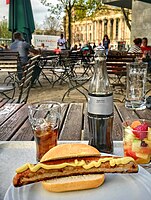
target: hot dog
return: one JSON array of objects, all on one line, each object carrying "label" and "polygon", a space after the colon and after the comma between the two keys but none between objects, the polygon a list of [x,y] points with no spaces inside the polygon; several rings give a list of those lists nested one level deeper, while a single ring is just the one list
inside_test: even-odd
[{"label": "hot dog", "polygon": [[[104,173],[129,173],[138,172],[138,166],[132,158],[128,157],[120,158],[122,157],[102,156],[101,157],[100,152],[93,147],[83,144],[62,144],[64,145],[59,145],[48,151],[43,157],[39,163],[34,165],[26,164],[16,170],[17,174],[15,176],[13,180],[14,186],[17,187],[31,183],[40,181],[44,181],[43,183],[44,187],[51,184],[43,180],[58,179],[65,177],[77,176],[81,175],[87,177],[87,175],[93,175],[92,182],[94,181],[96,184],[96,175],[99,180],[99,184],[102,184],[104,181]],[[91,188],[96,187],[92,185],[88,186]],[[58,191],[62,191],[62,189]],[[55,189],[56,191],[56,186]],[[86,189],[88,188],[83,188]]]}]

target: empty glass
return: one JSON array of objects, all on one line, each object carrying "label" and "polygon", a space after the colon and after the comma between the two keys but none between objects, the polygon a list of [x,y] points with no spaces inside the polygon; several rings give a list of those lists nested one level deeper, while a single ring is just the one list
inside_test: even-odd
[{"label": "empty glass", "polygon": [[133,63],[127,64],[127,83],[126,92],[125,107],[131,109],[141,110],[146,108],[145,88],[146,81],[147,67],[147,63],[139,62],[135,62]]},{"label": "empty glass", "polygon": [[58,130],[60,121],[61,107],[59,103],[51,101],[48,101],[44,102],[40,102],[32,104],[28,106],[29,114],[29,120],[32,126],[34,137],[36,144],[37,161],[39,161],[46,152],[53,147],[57,145],[58,134]]}]

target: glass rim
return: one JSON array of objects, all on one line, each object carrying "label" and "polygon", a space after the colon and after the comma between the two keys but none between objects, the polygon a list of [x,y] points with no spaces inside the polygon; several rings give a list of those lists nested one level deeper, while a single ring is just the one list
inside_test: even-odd
[{"label": "glass rim", "polygon": [[[39,110],[41,104],[42,105],[49,105],[49,104],[53,106],[49,108],[51,109],[56,108],[52,105],[55,105],[59,108],[61,109],[61,103],[56,101],[50,101],[52,100],[48,101],[50,100],[45,100],[43,101],[39,101],[28,104],[28,108],[29,110],[32,109],[36,111],[37,110]],[[46,109],[48,109],[47,107]],[[43,109],[44,111],[44,108]]]},{"label": "glass rim", "polygon": [[31,103],[28,103],[28,106],[36,105],[39,104],[37,105],[44,104],[57,104],[61,106],[61,103],[56,101],[50,101],[52,100],[48,101],[50,100],[45,100],[43,101],[39,101]]}]

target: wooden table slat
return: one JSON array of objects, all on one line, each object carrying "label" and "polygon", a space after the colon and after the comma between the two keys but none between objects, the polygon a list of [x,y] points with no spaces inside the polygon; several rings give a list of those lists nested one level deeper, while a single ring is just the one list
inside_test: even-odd
[{"label": "wooden table slat", "polygon": [[27,119],[23,125],[21,127],[15,134],[11,139],[13,141],[30,141],[34,139],[34,137],[33,133],[32,128],[28,119]]},{"label": "wooden table slat", "polygon": [[24,104],[12,104],[8,103],[10,104],[4,104],[3,107],[0,108],[0,125],[1,127],[3,123],[7,120],[19,110],[23,105]]},{"label": "wooden table slat", "polygon": [[[28,110],[27,109],[27,105],[25,105],[21,107],[18,111],[14,113],[13,117],[9,118],[0,128],[0,140],[10,140],[11,138],[27,119],[27,117],[28,113],[27,115]],[[19,105],[21,105],[20,103]]]},{"label": "wooden table slat", "polygon": [[81,140],[82,121],[83,113],[83,104],[81,103],[77,103],[73,104],[71,103],[68,109],[67,116],[65,119],[64,124],[60,133],[59,140]]},{"label": "wooden table slat", "polygon": [[85,140],[89,140],[89,133],[88,120],[87,113],[88,115],[87,110],[87,103],[84,108],[84,113],[83,111],[84,115],[84,128],[83,126],[84,129],[83,134],[83,138],[81,139]]},{"label": "wooden table slat", "polygon": [[113,126],[112,135],[113,139],[118,141],[119,139],[119,141],[123,140],[122,122],[118,112],[117,111],[115,106],[114,109],[114,117]]},{"label": "wooden table slat", "polygon": [[0,108],[6,104],[9,100],[10,99],[0,99],[1,100],[0,103]]},{"label": "wooden table slat", "polygon": [[64,103],[62,104],[61,105],[61,113],[60,122],[59,133],[59,135],[61,131],[64,124],[64,122],[66,115],[69,105],[70,104]]},{"label": "wooden table slat", "polygon": [[136,112],[139,117],[139,118],[144,119],[151,120],[151,110],[150,109],[146,109],[141,111],[136,111]]},{"label": "wooden table slat", "polygon": [[126,109],[124,104],[122,103],[116,103],[118,102],[114,103],[115,105],[115,107],[122,121],[124,121],[130,119],[138,119],[139,118],[135,111],[127,109]]}]

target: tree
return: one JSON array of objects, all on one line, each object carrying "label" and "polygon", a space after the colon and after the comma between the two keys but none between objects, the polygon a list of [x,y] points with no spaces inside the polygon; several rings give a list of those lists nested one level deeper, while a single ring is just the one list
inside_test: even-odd
[{"label": "tree", "polygon": [[74,20],[77,20],[82,19],[93,14],[97,8],[98,8],[102,5],[100,1],[94,0],[58,0],[58,2],[55,6],[51,3],[47,3],[47,0],[41,0],[41,3],[44,5],[49,7],[49,9],[48,10],[53,14],[59,17],[58,18],[59,20],[62,15],[61,14],[63,11],[66,15],[67,13],[68,23],[68,32],[69,36],[68,40],[69,44],[69,48],[71,45],[71,24],[74,16]]},{"label": "tree", "polygon": [[61,22],[55,17],[54,17],[50,15],[49,17],[45,17],[45,19],[43,23],[44,31],[48,33],[48,34],[52,34],[55,35],[60,31],[63,29],[62,26]]},{"label": "tree", "polygon": [[121,8],[121,10],[124,16],[124,18],[129,29],[131,32],[131,26],[129,18],[129,11],[127,11],[123,8]]},{"label": "tree", "polygon": [[[51,3],[47,3],[47,0],[41,0],[41,3],[50,8],[48,10],[53,14],[59,17],[58,18],[59,20],[62,15],[61,14],[63,11],[67,16],[68,22],[67,20],[68,26],[68,32],[69,36],[68,40],[69,42],[69,46],[71,46],[71,24],[73,20],[81,20],[87,17],[92,18],[93,18],[96,13],[97,12],[103,9],[106,9],[106,6],[102,6],[102,1],[98,0],[58,0],[58,2],[55,6]],[[124,17],[126,21],[127,26],[131,29],[130,20],[129,22],[128,16],[125,10],[123,9],[121,9],[123,13]]]},{"label": "tree", "polygon": [[11,32],[8,31],[8,26],[7,19],[3,18],[1,22],[0,20],[0,38],[11,38]]}]

